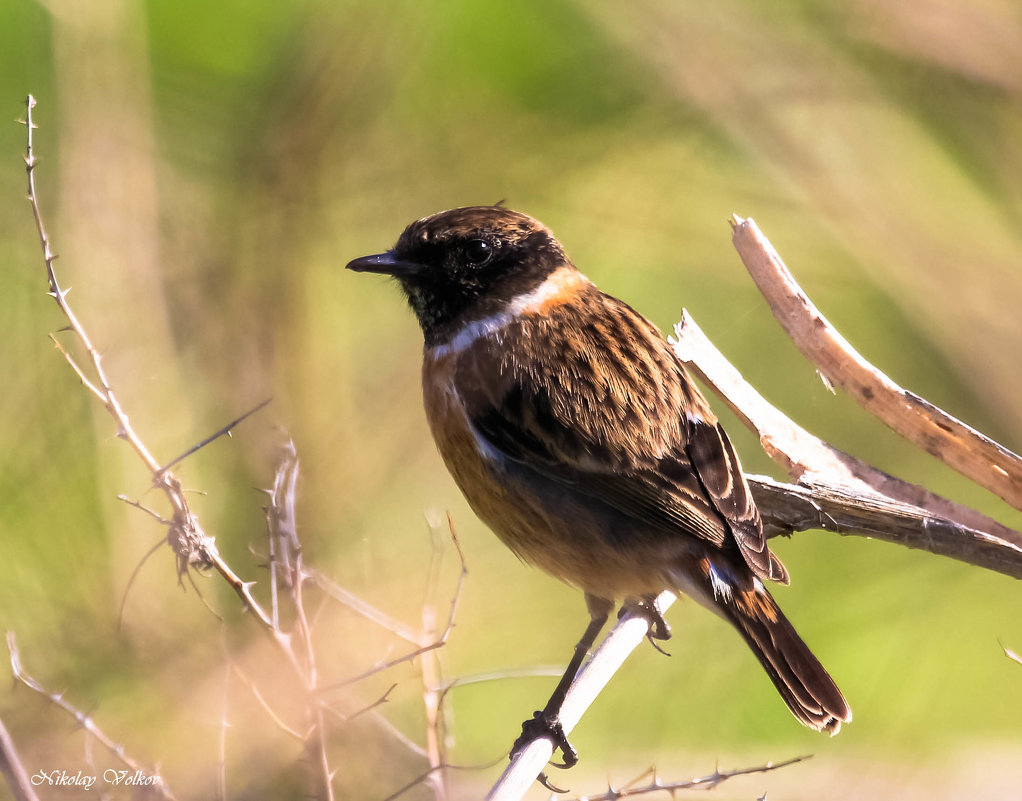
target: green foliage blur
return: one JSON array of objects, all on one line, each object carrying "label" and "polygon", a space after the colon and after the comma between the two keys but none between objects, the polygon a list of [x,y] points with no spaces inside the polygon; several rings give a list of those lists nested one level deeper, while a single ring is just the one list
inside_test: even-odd
[{"label": "green foliage blur", "polygon": [[[885,469],[1019,526],[1022,516],[887,432],[846,398],[830,394],[777,327],[730,246],[729,215],[753,216],[821,309],[864,355],[899,382],[1018,451],[1022,438],[1022,17],[1012,0],[711,2],[381,1],[7,0],[0,16],[0,254],[4,391],[0,395],[0,624],[16,632],[27,669],[83,708],[137,759],[156,764],[180,798],[213,798],[222,767],[230,798],[302,798],[302,747],[278,729],[227,663],[241,664],[291,726],[302,729],[298,693],[263,636],[219,578],[194,578],[211,614],[162,548],[131,576],[164,529],[115,498],[120,492],[165,513],[145,471],[46,337],[65,326],[50,298],[24,186],[22,104],[29,91],[38,98],[39,192],[71,301],[96,342],[133,425],[164,462],[270,395],[273,404],[179,468],[206,528],[238,573],[265,586],[263,511],[280,444],[291,435],[303,462],[298,524],[309,563],[410,626],[420,626],[436,523],[450,509],[470,568],[453,633],[441,656],[446,678],[564,664],[587,618],[580,594],[517,562],[472,516],[434,452],[419,400],[420,333],[394,285],[341,270],[349,258],[389,248],[408,221],[447,207],[505,201],[549,224],[588,276],[669,331],[684,307],[765,397],[818,435]],[[666,779],[814,753],[811,762],[731,783],[719,795],[799,799],[1016,797],[1022,782],[1022,667],[1003,656],[1000,644],[1022,650],[1021,588],[1006,577],[889,545],[813,532],[775,543],[794,580],[777,598],[850,699],[856,719],[832,741],[798,727],[737,635],[688,601],[672,609],[671,659],[640,648],[573,736],[583,763],[555,780],[581,793],[626,780],[655,762]],[[338,798],[385,799],[427,767],[388,727],[422,745],[426,728],[418,669],[407,663],[337,695],[340,711],[351,716],[397,684],[385,705],[336,726],[331,745]],[[552,678],[506,678],[451,690],[450,760],[489,768],[448,773],[455,798],[479,798],[497,775],[521,721],[546,700]],[[25,687],[0,683],[0,710],[30,770],[91,770],[83,731]],[[313,596],[323,683],[352,676],[408,647],[389,633]],[[777,474],[750,434],[724,415],[748,470]],[[437,617],[445,617],[458,568],[450,550],[431,598]],[[433,798],[424,785],[402,797]]]}]

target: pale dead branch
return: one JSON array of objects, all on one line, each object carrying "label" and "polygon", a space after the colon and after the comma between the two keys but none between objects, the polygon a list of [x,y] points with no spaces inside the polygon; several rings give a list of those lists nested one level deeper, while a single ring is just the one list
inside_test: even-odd
[{"label": "pale dead branch", "polygon": [[74,718],[80,727],[99,743],[115,758],[129,769],[145,776],[148,785],[159,792],[165,799],[176,799],[169,787],[157,769],[147,767],[129,755],[125,746],[115,741],[100,728],[90,716],[65,699],[63,694],[50,692],[44,685],[24,670],[14,632],[8,630],[6,638],[12,672],[15,679],[42,696]]},{"label": "pale dead branch", "polygon": [[777,252],[752,220],[735,216],[733,222],[733,241],[750,275],[769,304],[776,318],[799,349],[830,383],[845,390],[865,409],[921,449],[935,456],[977,484],[993,492],[1017,509],[1022,509],[1022,457],[989,438],[915,394],[902,388],[862,357],[826,319],[797,284]]},{"label": "pale dead branch", "polygon": [[[920,548],[1022,579],[1022,535],[980,513],[894,477],[814,437],[765,401],[718,352],[686,313],[670,341],[680,359],[722,397],[743,422],[758,433],[763,450],[789,473],[795,484],[784,484],[762,476],[749,479],[769,535],[814,529],[878,538],[913,548]],[[1020,508],[1022,475],[1018,456],[897,385],[865,361],[824,319],[796,284],[774,250],[750,220],[735,219],[735,245],[785,329],[819,369],[827,384],[849,389],[866,408],[913,441]],[[577,687],[595,673],[611,675],[645,634],[644,621],[634,620],[636,631],[625,637],[619,635],[620,623],[584,666],[560,713],[567,734],[596,694],[582,694]],[[519,752],[487,797],[491,801],[522,798],[553,753],[552,742],[540,738]],[[666,604],[674,597],[665,592],[657,603]]]},{"label": "pale dead branch", "polygon": [[767,402],[716,349],[686,312],[676,328],[672,344],[679,358],[710,386],[758,436],[765,452],[787,471],[796,484],[784,484],[762,476],[748,477],[769,534],[818,529],[871,537],[948,556],[1022,579],[1022,535],[973,510],[887,474],[813,436]]}]

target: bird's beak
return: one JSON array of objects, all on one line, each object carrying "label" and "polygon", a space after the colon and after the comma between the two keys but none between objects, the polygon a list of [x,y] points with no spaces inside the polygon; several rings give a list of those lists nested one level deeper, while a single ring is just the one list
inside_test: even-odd
[{"label": "bird's beak", "polygon": [[423,271],[423,265],[415,262],[405,261],[396,258],[393,251],[388,251],[384,253],[360,257],[349,262],[345,268],[358,272],[370,272],[391,275],[397,277],[406,277],[415,275]]}]

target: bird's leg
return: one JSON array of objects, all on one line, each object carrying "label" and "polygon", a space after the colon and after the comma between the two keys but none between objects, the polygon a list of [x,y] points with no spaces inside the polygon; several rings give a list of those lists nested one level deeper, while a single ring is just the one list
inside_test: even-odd
[{"label": "bird's leg", "polygon": [[[586,599],[591,619],[582,637],[576,645],[572,658],[543,710],[535,712],[532,718],[522,724],[522,733],[514,743],[510,754],[512,758],[536,738],[547,737],[553,742],[555,749],[561,749],[564,763],[553,763],[556,767],[569,768],[578,763],[578,754],[569,742],[561,724],[559,713],[569,688],[576,677],[585,658],[605,624],[613,607],[613,602],[587,594]],[[539,781],[553,792],[565,792],[550,785],[545,774],[540,774]]]},{"label": "bird's leg", "polygon": [[622,606],[618,614],[619,619],[629,613],[633,613],[645,619],[648,625],[647,638],[655,649],[666,656],[671,655],[657,644],[656,640],[666,641],[672,637],[670,628],[656,607],[654,595],[646,595],[638,599],[629,599]]}]

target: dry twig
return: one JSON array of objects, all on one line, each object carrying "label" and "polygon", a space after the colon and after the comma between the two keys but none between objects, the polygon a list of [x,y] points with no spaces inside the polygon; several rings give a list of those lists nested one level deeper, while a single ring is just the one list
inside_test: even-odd
[{"label": "dry twig", "polygon": [[146,768],[142,763],[128,755],[125,745],[116,742],[97,726],[92,717],[79,709],[65,699],[62,694],[50,692],[37,680],[26,672],[23,668],[14,632],[8,630],[6,639],[12,671],[15,679],[39,694],[47,698],[52,703],[72,716],[81,727],[114,757],[130,769],[145,776],[149,786],[159,791],[165,799],[176,799],[168,785],[156,769]]},{"label": "dry twig", "polygon": [[40,801],[37,795],[11,736],[4,723],[0,720],[0,768],[14,797],[15,801]]},{"label": "dry twig", "polygon": [[[243,581],[220,556],[213,539],[205,534],[196,516],[190,510],[181,482],[171,471],[164,469],[150,452],[134,429],[120,403],[103,366],[101,355],[95,347],[87,331],[72,309],[67,299],[68,291],[60,287],[53,265],[56,258],[43,219],[35,185],[35,173],[38,163],[34,150],[34,125],[32,115],[37,101],[29,94],[26,104],[27,143],[25,160],[28,183],[28,199],[31,205],[43,253],[50,295],[68,322],[68,329],[73,333],[88,356],[92,375],[51,335],[55,345],[87,389],[100,401],[117,425],[117,436],[127,442],[151,473],[154,486],[163,492],[173,511],[166,540],[177,556],[179,575],[183,576],[192,567],[212,567],[227,581],[246,607],[270,634],[274,634],[271,620],[251,593],[252,583]],[[287,651],[286,644],[278,640],[278,644]]]},{"label": "dry twig", "polygon": [[[633,798],[658,792],[667,792],[673,798],[678,790],[693,789],[711,790],[728,780],[735,777],[770,772],[810,759],[812,755],[805,755],[779,762],[769,762],[760,766],[723,771],[716,769],[712,774],[688,780],[675,782],[663,781],[655,768],[651,768],[636,779],[619,788],[608,786],[607,791],[598,795],[587,795],[583,798],[577,798],[565,801],[618,801],[625,798]],[[648,776],[652,778],[644,784],[639,784]]]},{"label": "dry twig", "polygon": [[758,433],[763,449],[797,481],[787,485],[762,476],[748,477],[769,534],[773,535],[815,529],[871,537],[940,554],[1022,579],[1022,535],[977,512],[887,474],[811,435],[763,399],[716,349],[686,312],[677,327],[672,341],[676,354],[735,411],[741,420]]},{"label": "dry twig", "polygon": [[[167,528],[166,540],[177,557],[179,581],[192,581],[191,569],[213,569],[226,580],[263,631],[269,635],[299,681],[306,698],[307,727],[304,734],[283,723],[251,681],[232,666],[270,716],[286,734],[303,742],[320,798],[333,800],[333,772],[328,761],[326,715],[346,721],[385,702],[389,693],[351,715],[344,717],[323,700],[310,621],[306,613],[303,591],[310,578],[330,596],[418,647],[413,652],[389,661],[335,687],[353,682],[444,646],[452,631],[466,573],[465,560],[451,522],[450,534],[460,560],[461,570],[444,626],[439,631],[433,604],[425,606],[422,631],[406,626],[304,565],[295,520],[295,492],[298,474],[298,457],[290,442],[277,472],[266,512],[269,547],[270,609],[266,610],[253,593],[254,582],[242,580],[219,554],[213,538],[206,534],[190,508],[180,479],[171,470],[188,456],[221,436],[229,436],[234,428],[269,402],[265,401],[173,459],[161,465],[136,432],[118,398],[92,339],[68,302],[68,290],[60,286],[54,268],[55,255],[43,219],[34,177],[38,162],[34,147],[34,97],[26,100],[27,139],[25,160],[30,202],[44,258],[49,293],[69,323],[63,330],[71,332],[86,357],[82,362],[52,334],[53,342],[86,389],[98,399],[116,424],[118,437],[126,441],[149,471],[154,487],[161,491],[173,512],[166,518],[134,501],[127,502],[146,512]],[[431,775],[443,769],[440,665],[432,660],[423,660],[424,700],[429,721],[425,751],[410,743],[410,751],[428,756]],[[221,730],[221,748],[226,748],[226,717]],[[439,567],[430,573],[430,590],[434,589]],[[221,774],[219,792],[226,795],[226,778]],[[438,799],[444,795],[442,783],[434,782]],[[85,716],[80,716],[91,732],[92,722]],[[16,652],[12,650],[12,664],[17,664]]]},{"label": "dry twig", "polygon": [[776,318],[796,345],[829,383],[845,390],[864,408],[918,447],[935,456],[977,484],[986,488],[1018,509],[1022,509],[1022,458],[924,399],[902,388],[862,357],[826,319],[797,284],[776,251],[752,220],[735,216],[732,222],[734,244],[750,274],[769,304]]},{"label": "dry twig", "polygon": [[[67,330],[72,332],[87,355],[90,368],[86,370],[56,338],[51,336],[56,346],[86,388],[100,401],[117,425],[117,435],[127,441],[151,474],[153,485],[163,493],[173,511],[170,519],[161,521],[169,528],[166,539],[177,557],[179,581],[186,577],[191,581],[191,568],[216,570],[240,598],[244,606],[272,639],[302,684],[309,697],[313,699],[317,681],[314,657],[301,598],[302,572],[299,547],[290,530],[277,539],[278,544],[285,543],[287,557],[283,563],[294,603],[296,623],[305,652],[300,657],[293,648],[294,639],[278,625],[275,605],[272,617],[251,593],[255,582],[243,581],[219,554],[212,537],[205,534],[196,515],[191,511],[181,481],[169,468],[217,437],[227,435],[243,420],[267,404],[261,404],[165,465],[161,465],[148,449],[131,424],[114,391],[99,354],[85,328],[67,301],[68,290],[60,288],[53,266],[56,258],[46,231],[35,186],[35,171],[38,163],[34,150],[32,114],[36,104],[31,94],[26,103],[27,142],[25,159],[28,181],[28,194],[44,256],[49,292],[68,321]],[[331,772],[326,757],[321,704],[310,701],[309,713],[316,721],[306,742],[319,769],[322,798],[332,801]],[[293,517],[293,480],[280,486],[279,509],[287,508]],[[297,474],[297,457],[293,461],[293,473],[284,473],[292,478]]]},{"label": "dry twig", "polygon": [[[1022,535],[988,517],[887,474],[835,448],[806,432],[769,404],[744,381],[685,313],[672,341],[676,354],[724,399],[745,423],[759,434],[763,449],[791,475],[796,484],[785,484],[763,477],[749,479],[769,535],[816,529],[880,538],[910,547],[921,548],[1022,579]],[[787,331],[818,366],[828,383],[849,388],[869,409],[922,446],[1018,506],[1019,457],[894,384],[859,356],[827,323],[795,283],[778,256],[751,220],[736,218],[734,244]],[[522,750],[487,796],[492,801],[521,798],[552,755],[552,743],[541,738]],[[606,669],[613,672],[634,645],[607,645],[618,638],[617,626],[589,660],[575,684],[582,683],[593,666],[614,657]],[[566,701],[560,715],[567,734],[582,711]],[[630,637],[636,645],[645,634],[644,621],[632,621],[638,630]],[[672,597],[666,592],[658,602]]]},{"label": "dry twig", "polygon": [[[320,693],[326,693],[356,683],[395,666],[412,660],[445,645],[453,629],[467,571],[466,561],[452,523],[448,517],[450,535],[460,559],[460,572],[450,604],[448,616],[443,630],[436,636],[431,636],[431,632],[412,633],[408,628],[399,623],[400,629],[389,629],[403,638],[419,644],[417,648],[400,656],[383,661],[356,675],[321,688]],[[354,598],[356,604],[351,607],[370,618],[379,621],[386,619],[384,613],[375,611],[365,614],[374,608],[364,601],[353,596],[346,591],[341,595],[330,594],[342,603],[349,604],[348,597]]]}]

